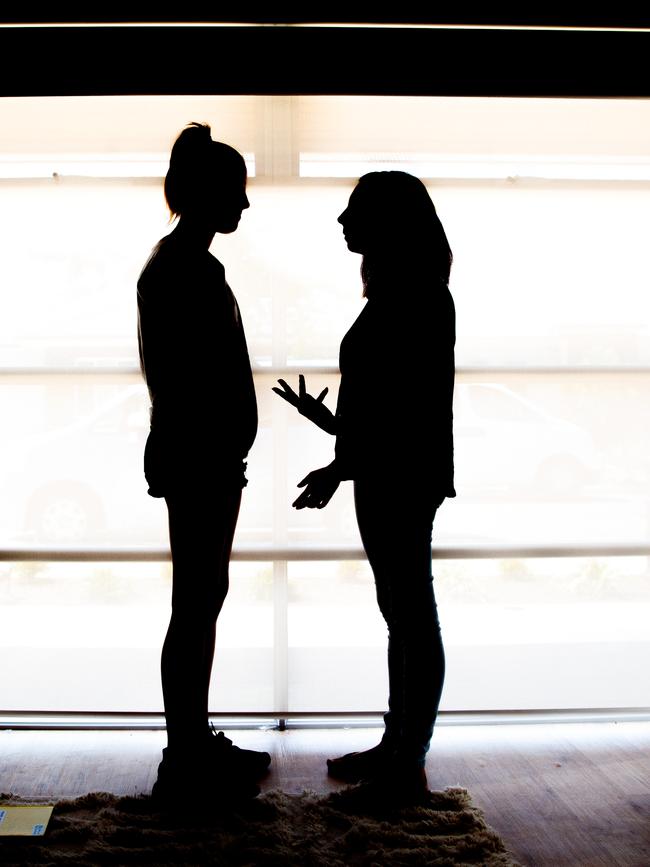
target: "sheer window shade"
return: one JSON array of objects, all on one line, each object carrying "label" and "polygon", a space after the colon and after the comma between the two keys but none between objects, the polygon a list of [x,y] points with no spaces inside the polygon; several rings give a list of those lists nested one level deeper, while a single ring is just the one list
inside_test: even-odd
[{"label": "sheer window shade", "polygon": [[[298,479],[330,459],[333,442],[272,395],[274,379],[304,371],[314,392],[329,385],[328,403],[336,403],[338,342],[362,307],[357,258],[346,250],[336,221],[355,182],[340,167],[350,154],[360,168],[430,166],[425,178],[455,252],[451,286],[458,310],[456,421],[457,498],[440,509],[435,531],[443,626],[448,637],[450,672],[442,706],[451,709],[558,707],[570,701],[571,679],[595,665],[609,640],[600,613],[622,596],[618,613],[647,608],[647,556],[650,551],[647,387],[650,374],[645,228],[650,221],[650,191],[646,177],[650,105],[642,100],[547,100],[356,97],[191,97],[12,98],[0,101],[3,126],[0,161],[14,171],[2,173],[0,385],[3,495],[0,505],[0,574],[6,600],[0,633],[17,678],[6,694],[10,709],[152,710],[160,707],[156,661],[169,590],[166,564],[128,562],[129,550],[154,560],[166,558],[165,508],[146,495],[141,470],[148,400],[137,369],[134,292],[137,274],[152,245],[169,229],[161,188],[165,160],[176,133],[191,119],[211,122],[214,136],[239,147],[255,170],[249,184],[250,206],[237,233],[214,241],[240,303],[255,371],[261,417],[236,542],[234,576],[245,575],[223,622],[244,623],[249,599],[260,622],[235,654],[222,647],[225,668],[215,673],[212,703],[216,712],[374,711],[383,709],[383,627],[373,606],[371,578],[363,561],[349,484],[322,513],[291,510]],[[519,666],[546,672],[548,644],[529,624],[536,610],[550,622],[570,616],[592,626],[574,634],[575,670],[564,680],[531,677],[525,691],[507,663],[515,648]],[[648,648],[636,631],[620,629],[610,686],[586,680],[578,702],[593,707],[650,704],[621,673],[628,653],[636,669]],[[508,647],[495,656],[501,686],[488,698],[471,670],[477,644],[490,645],[491,608],[476,608],[490,588],[501,588]],[[30,176],[30,165],[63,165],[72,156],[79,161],[103,159],[149,165],[142,177]],[[346,630],[332,655],[321,593],[344,619],[357,612],[363,631]],[[125,647],[110,641],[115,607],[135,624]],[[555,581],[541,552],[560,554],[567,582]],[[75,673],[56,700],[50,687],[55,668]],[[354,689],[355,661],[374,673],[364,693]],[[353,679],[339,690],[311,689],[339,675],[337,665]],[[514,608],[506,601],[515,584],[533,595]],[[626,557],[603,559],[603,548],[637,554],[631,574]],[[46,562],[48,554],[85,558],[87,565]],[[468,581],[478,597],[449,601]],[[316,153],[323,175],[306,177],[306,167]],[[98,676],[106,689],[101,700],[86,686]],[[65,632],[48,638],[47,623],[68,622]],[[144,666],[137,677],[129,672],[130,651]],[[92,654],[84,622],[97,624]],[[567,653],[563,632],[552,653]],[[588,558],[571,573],[577,551]],[[153,603],[144,618],[142,595]]]}]

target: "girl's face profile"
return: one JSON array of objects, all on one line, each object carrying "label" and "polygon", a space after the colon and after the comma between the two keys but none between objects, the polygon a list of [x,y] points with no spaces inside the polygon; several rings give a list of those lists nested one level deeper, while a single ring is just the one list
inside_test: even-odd
[{"label": "girl's face profile", "polygon": [[237,228],[243,211],[251,206],[246,193],[246,176],[244,172],[236,176],[229,176],[226,180],[222,177],[215,180],[210,189],[206,191],[206,216],[212,229],[217,233],[226,234],[234,232]]},{"label": "girl's face profile", "polygon": [[211,233],[230,234],[237,229],[242,212],[250,206],[246,191],[247,174],[243,158],[240,164],[239,160],[214,161],[201,176],[194,179],[190,197],[182,213],[188,221],[196,224]]},{"label": "girl's face profile", "polygon": [[343,229],[343,234],[349,250],[358,253],[365,254],[382,242],[382,236],[385,232],[382,219],[377,206],[378,202],[373,202],[367,192],[357,186],[351,195],[346,209],[337,218]]}]

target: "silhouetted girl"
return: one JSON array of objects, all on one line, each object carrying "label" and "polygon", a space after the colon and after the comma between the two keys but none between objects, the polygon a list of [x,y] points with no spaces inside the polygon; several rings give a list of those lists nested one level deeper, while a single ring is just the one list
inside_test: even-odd
[{"label": "silhouetted girl", "polygon": [[361,538],[375,578],[378,603],[388,626],[389,705],[382,741],[374,748],[328,761],[330,775],[351,782],[365,780],[380,795],[419,799],[428,791],[424,766],[443,686],[445,661],[432,582],[431,545],[433,519],[444,498],[454,496],[452,405],[454,382],[455,309],[448,287],[452,256],[446,236],[424,183],[406,172],[371,172],[360,179],[339,219],[349,250],[363,255],[361,271],[366,305],[340,344],[341,380],[335,416],[322,404],[327,388],[316,399],[307,393],[302,375],[297,395],[282,379],[274,390],[324,430],[336,435],[335,460],[328,466],[310,473],[298,486],[305,487],[294,507],[324,508],[342,479],[354,479],[355,506]]},{"label": "silhouetted girl", "polygon": [[151,398],[151,427],[145,450],[144,469],[150,496],[166,498],[173,569],[172,614],[162,651],[161,672],[168,742],[153,790],[155,798],[178,797],[180,789],[219,799],[258,794],[259,788],[253,780],[267,770],[269,754],[240,749],[208,726],[208,695],[215,645],[216,622],[227,593],[229,561],[245,478],[245,460],[257,433],[257,408],[249,357],[238,304],[225,278],[224,266],[208,251],[215,234],[235,232],[243,210],[249,207],[246,191],[247,170],[242,156],[228,145],[212,140],[209,125],[193,123],[182,131],[173,145],[164,190],[171,216],[179,218],[176,227],[155,246],[138,280],[138,328],[141,366]]}]

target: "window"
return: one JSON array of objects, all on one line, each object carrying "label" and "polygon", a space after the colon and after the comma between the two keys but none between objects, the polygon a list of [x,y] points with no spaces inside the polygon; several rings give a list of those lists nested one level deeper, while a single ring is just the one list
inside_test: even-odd
[{"label": "window", "polygon": [[6,665],[4,700],[7,710],[160,710],[158,659],[167,619],[170,584],[164,504],[147,496],[141,469],[149,406],[137,363],[135,281],[150,248],[168,229],[161,186],[173,138],[189,120],[210,121],[214,136],[235,145],[248,159],[250,205],[237,232],[214,243],[240,303],[255,372],[260,418],[236,540],[232,588],[219,628],[220,655],[212,695],[214,712],[286,713],[378,711],[385,703],[385,636],[356,527],[349,483],[323,512],[297,512],[290,507],[299,478],[330,459],[333,442],[271,393],[275,379],[305,372],[311,391],[329,386],[328,404],[336,402],[338,343],[362,307],[358,259],[346,250],[336,221],[359,174],[378,168],[403,168],[426,180],[455,254],[451,286],[458,318],[455,430],[458,498],[445,504],[436,519],[434,568],[449,665],[443,710],[648,706],[647,688],[630,675],[650,660],[645,630],[650,600],[650,465],[648,458],[650,363],[647,227],[650,223],[650,104],[642,100],[600,100],[306,96],[22,98],[0,99],[3,128],[0,288],[3,314],[0,329],[1,484],[0,513],[0,644]]}]

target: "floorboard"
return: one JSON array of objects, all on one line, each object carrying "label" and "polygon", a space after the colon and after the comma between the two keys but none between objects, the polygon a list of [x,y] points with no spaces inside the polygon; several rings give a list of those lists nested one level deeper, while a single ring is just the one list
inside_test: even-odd
[{"label": "floorboard", "polygon": [[[483,810],[489,823],[502,835],[513,855],[528,867],[650,867],[650,722],[593,723],[506,725],[438,725],[426,764],[430,787],[462,786],[470,791],[475,804]],[[73,797],[92,791],[132,794],[150,791],[165,740],[164,732],[145,730],[123,731],[49,731],[1,730],[0,735],[0,791],[26,796]],[[272,755],[272,771],[263,782],[263,790],[275,788],[297,793],[306,789],[324,793],[342,785],[327,777],[325,758],[374,745],[380,733],[374,728],[293,729],[282,731],[263,729],[226,730],[240,746],[268,750]]]}]

